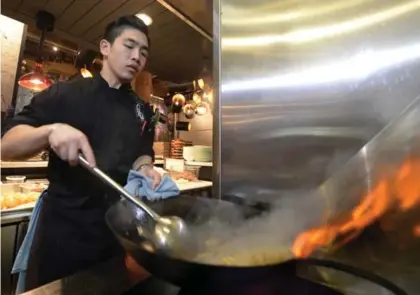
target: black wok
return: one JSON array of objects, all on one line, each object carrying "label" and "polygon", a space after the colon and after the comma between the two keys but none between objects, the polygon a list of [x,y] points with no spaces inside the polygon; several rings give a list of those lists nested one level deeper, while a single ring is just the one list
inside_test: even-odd
[{"label": "black wok", "polygon": [[[290,259],[273,265],[240,267],[204,264],[171,257],[164,254],[152,252],[149,247],[150,243],[147,237],[152,225],[148,215],[130,203],[122,200],[111,207],[106,214],[107,223],[123,247],[138,263],[154,276],[180,287],[193,284],[210,284],[214,283],[223,284],[232,284],[244,282],[265,280],[267,277],[280,276],[284,279],[288,277],[295,277],[298,268],[316,265],[339,270],[371,281],[381,285],[397,294],[407,294],[392,283],[372,273],[334,261],[316,259],[312,258],[306,259]],[[262,214],[259,209],[220,200],[179,196],[171,199],[149,204],[158,214],[179,216],[189,225],[198,225],[203,224],[214,218],[218,218],[234,227],[236,222],[241,222],[246,218],[250,218]],[[140,234],[138,228],[142,230]]]},{"label": "black wok", "polygon": [[[196,279],[202,281],[224,281],[258,279],[266,276],[274,271],[289,274],[295,274],[295,261],[291,260],[277,265],[249,267],[235,267],[216,265],[202,264],[170,257],[163,254],[154,253],[147,249],[148,242],[147,235],[152,221],[136,207],[124,201],[120,201],[107,211],[106,220],[109,226],[127,252],[131,254],[138,263],[153,275],[171,283],[182,287],[186,283]],[[258,215],[260,212],[256,209],[220,200],[179,196],[174,198],[159,202],[148,204],[159,214],[168,214],[178,216],[184,219],[187,224],[197,225],[204,224],[215,216],[229,223],[235,222]],[[143,230],[143,236],[138,233],[138,226]]]}]

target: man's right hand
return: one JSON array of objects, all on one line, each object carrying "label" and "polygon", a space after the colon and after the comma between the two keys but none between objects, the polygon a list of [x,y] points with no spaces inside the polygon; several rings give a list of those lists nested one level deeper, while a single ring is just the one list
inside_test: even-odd
[{"label": "man's right hand", "polygon": [[54,124],[49,127],[51,127],[48,139],[50,145],[53,150],[62,160],[67,161],[73,166],[78,165],[78,158],[79,152],[82,152],[86,159],[92,167],[96,166],[95,156],[87,138],[85,134],[69,125],[65,124]]}]

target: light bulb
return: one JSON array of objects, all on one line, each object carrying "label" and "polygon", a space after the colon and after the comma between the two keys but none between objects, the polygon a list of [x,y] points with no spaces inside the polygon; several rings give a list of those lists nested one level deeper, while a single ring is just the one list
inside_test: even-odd
[{"label": "light bulb", "polygon": [[199,95],[196,91],[193,95],[193,100],[195,103],[199,103],[201,100],[201,98],[200,93]]},{"label": "light bulb", "polygon": [[152,18],[148,15],[143,13],[138,13],[140,14],[136,14],[136,17],[143,21],[144,22],[146,26],[150,26],[153,22]]},{"label": "light bulb", "polygon": [[198,115],[204,115],[208,113],[209,109],[209,107],[207,103],[205,102],[201,102],[199,103],[198,103],[195,109],[195,113]]},{"label": "light bulb", "polygon": [[177,93],[179,94],[176,94],[172,97],[172,101],[175,106],[181,106],[181,107],[185,105],[185,96],[181,94]]}]

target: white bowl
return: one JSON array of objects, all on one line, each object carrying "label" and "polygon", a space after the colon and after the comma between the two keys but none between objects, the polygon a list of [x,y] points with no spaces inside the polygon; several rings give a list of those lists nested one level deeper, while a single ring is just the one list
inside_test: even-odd
[{"label": "white bowl", "polygon": [[187,161],[194,161],[194,151],[193,146],[186,146],[188,147],[183,147],[183,158]]},{"label": "white bowl", "polygon": [[193,146],[194,150],[193,154],[194,158],[194,161],[199,162],[211,162],[212,160],[212,147],[208,146],[204,146],[196,145],[198,146]]},{"label": "white bowl", "polygon": [[9,183],[24,183],[26,179],[26,176],[6,176],[6,182]]}]

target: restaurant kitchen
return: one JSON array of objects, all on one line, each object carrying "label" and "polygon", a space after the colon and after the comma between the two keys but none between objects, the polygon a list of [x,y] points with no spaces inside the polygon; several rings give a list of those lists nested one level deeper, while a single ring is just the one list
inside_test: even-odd
[{"label": "restaurant kitchen", "polygon": [[[212,51],[211,42],[191,26],[173,6],[166,6],[156,1],[117,1],[113,7],[100,1],[91,3],[68,1],[47,1],[35,3],[31,1],[2,1],[1,27],[2,31],[2,128],[6,120],[21,111],[30,101],[35,94],[52,83],[84,77],[89,78],[98,74],[102,65],[98,44],[105,25],[114,18],[134,12],[149,25],[153,48],[145,71],[139,74],[132,83],[133,90],[160,111],[162,118],[156,128],[154,148],[156,155],[155,165],[161,174],[169,174],[183,194],[210,196],[212,185],[212,159],[211,146],[212,136],[211,65]],[[10,276],[11,265],[22,242],[32,210],[38,197],[48,185],[46,177],[49,153],[45,151],[25,161],[1,161],[2,196],[1,201],[2,227],[2,294],[12,294],[16,283],[16,275]],[[48,83],[31,85],[31,80],[45,80],[34,75],[38,72]],[[183,146],[188,145],[184,158]],[[192,114],[183,111],[192,109]]]},{"label": "restaurant kitchen", "polygon": [[[420,257],[419,252],[420,152],[419,47],[415,28],[419,21],[419,1],[274,1],[221,0],[213,2],[213,11],[207,10],[207,15],[213,16],[213,30],[206,30],[206,22],[198,7],[181,0],[162,5],[181,19],[204,39],[213,41],[212,100],[209,91],[204,100],[213,114],[213,198],[179,197],[151,205],[153,209],[163,215],[176,215],[184,219],[197,240],[200,251],[195,257],[180,256],[172,257],[156,252],[147,227],[137,225],[145,216],[119,204],[111,208],[106,217],[109,225],[125,248],[152,277],[140,284],[139,294],[241,294],[419,294]],[[88,294],[89,290],[104,294],[119,294],[133,286],[124,270],[124,261],[115,260],[50,284],[29,294],[54,293]],[[199,76],[189,80],[196,82],[178,83],[171,99],[178,109],[191,98],[197,108],[196,89],[211,83]],[[184,121],[188,116],[188,108],[174,117],[174,121]],[[208,65],[201,73],[212,70]]]}]

